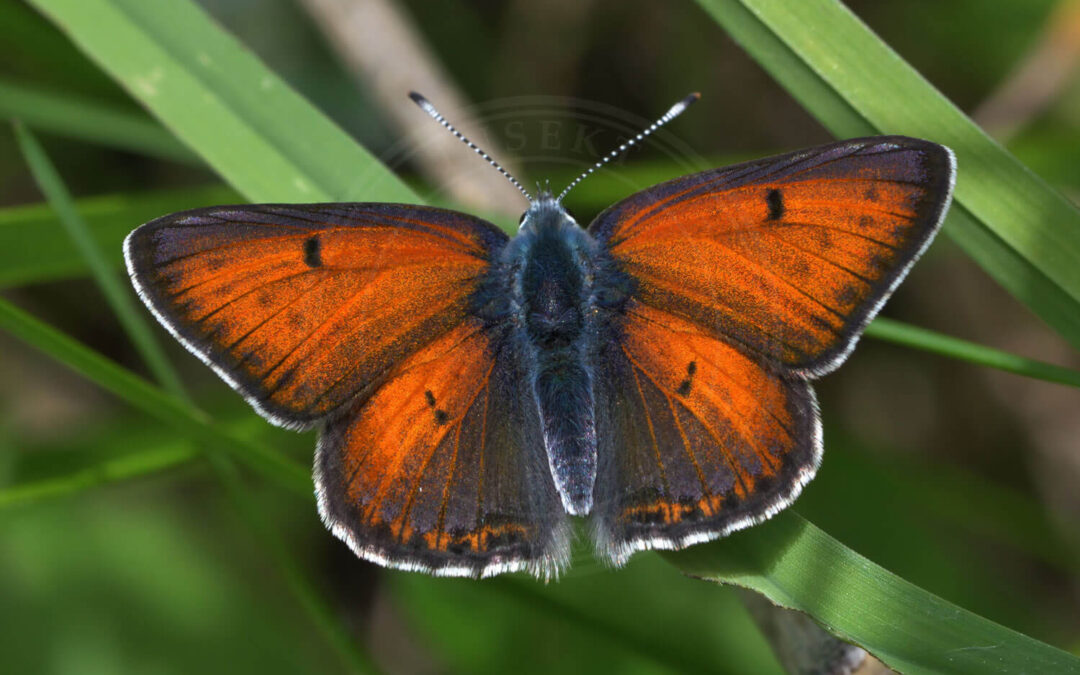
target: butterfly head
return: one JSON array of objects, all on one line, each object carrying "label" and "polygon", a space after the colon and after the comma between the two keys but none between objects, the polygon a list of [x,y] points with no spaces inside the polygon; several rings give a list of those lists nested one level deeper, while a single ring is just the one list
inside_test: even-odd
[{"label": "butterfly head", "polygon": [[545,188],[539,190],[537,196],[530,200],[530,206],[522,215],[519,221],[519,232],[538,232],[548,229],[556,229],[570,224],[577,226],[576,220],[569,213],[561,203],[560,199]]}]

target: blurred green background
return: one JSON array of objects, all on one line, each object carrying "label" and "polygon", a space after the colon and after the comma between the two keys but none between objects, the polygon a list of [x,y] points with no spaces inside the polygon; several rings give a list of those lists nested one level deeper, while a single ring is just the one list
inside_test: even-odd
[{"label": "blurred green background", "polygon": [[[202,460],[186,461],[194,447],[23,344],[0,332],[0,489],[62,477],[151,450],[178,466],[127,481],[88,471],[85,488],[0,505],[0,672],[339,672],[342,667]],[[1076,525],[1080,510],[1080,395],[1076,390],[866,339],[844,367],[818,384],[826,432],[825,465],[794,508],[845,544],[919,586],[1011,628],[1076,653],[1080,650]],[[636,187],[686,172],[688,163],[722,164],[829,141],[830,136],[693,4],[617,1],[409,1],[395,4],[454,91],[496,147],[514,147],[511,119],[517,97],[550,116],[566,103],[568,124],[595,114],[607,121],[595,143],[605,151],[627,120],[653,118],[690,90],[704,97],[662,137],[574,191],[568,205],[582,223]],[[474,583],[386,571],[357,560],[321,526],[311,503],[244,473],[240,479],[349,633],[388,672],[780,672],[780,665],[732,591],[687,580],[653,553],[640,555],[623,571],[606,570],[582,547],[567,578],[546,587],[521,578]],[[1080,3],[1043,0],[861,0],[846,3],[886,42],[1042,177],[1075,201],[1080,197]],[[466,200],[431,180],[420,158],[402,149],[406,129],[370,79],[358,76],[302,0],[201,0],[201,5],[304,96],[429,197]],[[1080,367],[1075,351],[997,285],[947,238],[941,237],[890,302],[885,315],[998,348],[1074,368]],[[163,212],[239,199],[176,146],[141,153],[71,130],[75,125],[39,123],[38,135],[71,191],[92,211],[145,202],[146,220]],[[46,20],[19,0],[0,0],[0,110],[30,94],[146,117],[135,103]],[[129,368],[145,372],[121,327],[79,264],[59,254],[27,283],[0,269],[2,296]],[[315,438],[270,428],[204,366],[169,339],[166,347],[197,401],[237,433],[309,465]],[[9,129],[0,127],[0,244],[18,251],[28,224],[58,231]],[[530,134],[524,147],[507,157],[527,184],[547,177],[560,186],[594,159]],[[90,220],[118,238],[139,224]],[[500,223],[516,221],[497,203],[488,207]],[[412,85],[400,72],[401,99]],[[463,160],[483,164],[461,147]]]}]

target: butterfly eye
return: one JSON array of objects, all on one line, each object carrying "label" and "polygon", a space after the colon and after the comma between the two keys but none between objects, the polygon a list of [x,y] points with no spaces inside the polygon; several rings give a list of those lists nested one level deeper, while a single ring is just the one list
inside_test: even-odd
[{"label": "butterfly eye", "polygon": [[521,226],[524,222],[527,216],[527,212],[523,212],[519,219],[519,226]]}]

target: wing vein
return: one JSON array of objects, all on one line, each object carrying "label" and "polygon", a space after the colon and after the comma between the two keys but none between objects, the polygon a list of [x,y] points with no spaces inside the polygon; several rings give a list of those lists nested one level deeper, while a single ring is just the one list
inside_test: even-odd
[{"label": "wing vein", "polygon": [[[724,375],[727,380],[735,387],[750,395],[752,398],[756,398],[755,393],[752,389],[742,384],[727,370],[708,356],[696,351],[697,357]],[[792,440],[794,440],[794,434],[783,420],[770,410],[766,408],[766,412],[770,415]],[[684,332],[677,329],[670,328],[651,319],[638,312],[634,312],[635,316],[662,329],[677,332]]]},{"label": "wing vein", "polygon": [[[766,266],[757,264],[752,258],[742,251],[731,245],[726,243],[718,242],[720,246],[746,261],[755,268],[758,268],[768,276],[777,280],[792,289],[796,294],[804,297],[808,300],[831,313],[836,317],[841,319],[841,324],[839,328],[841,330],[846,322],[846,317],[827,305],[822,301],[814,297],[791,281],[767,268]],[[839,337],[839,331],[830,327],[830,331]]]},{"label": "wing vein", "polygon": [[[636,386],[642,405],[653,446],[665,495],[670,496],[671,492],[666,473],[666,469],[661,454],[648,404],[645,398],[643,390],[637,372],[640,369],[630,356],[626,349],[620,345],[624,353],[630,361],[632,365],[631,373],[633,374]],[[642,371],[642,374],[649,378],[648,374]]]},{"label": "wing vein", "polygon": [[[224,347],[224,351],[230,351],[246,339],[252,335],[292,306],[306,297],[315,289],[321,285],[321,280],[317,280],[312,285],[302,291],[298,296],[282,306],[260,321],[254,326],[228,345]],[[238,360],[241,363],[247,359],[246,358]]]},{"label": "wing vein", "polygon": [[[402,532],[404,532],[405,523],[414,503],[418,487],[423,475],[449,430],[446,430],[432,442],[432,449],[423,463],[416,475],[416,479],[410,489],[406,505],[401,515],[402,525]],[[494,363],[486,374],[482,385],[463,408],[463,412],[455,425],[455,430],[459,430],[463,424],[468,411],[475,402],[480,393],[486,391],[494,365]],[[485,408],[487,398],[485,395]],[[456,431],[458,437],[460,432]]]},{"label": "wing vein", "polygon": [[[692,300],[706,307],[711,305],[708,298],[699,293],[692,293],[689,289],[673,286],[670,281],[656,275],[639,265],[635,265],[638,269],[634,275],[640,278],[649,277],[651,283],[661,289],[676,296],[680,295],[687,296]],[[795,353],[802,353],[802,350],[771,332],[759,324],[752,323],[747,320],[746,322],[761,333]],[[737,308],[717,297],[715,301],[729,310],[728,315],[733,316],[738,313]],[[759,353],[755,348],[740,341],[744,347],[754,353]],[[636,298],[642,303],[651,306],[655,306],[641,298]],[[655,307],[657,310],[667,312],[668,310],[662,307]]]},{"label": "wing vein", "polygon": [[[161,261],[155,261],[154,265],[159,268],[201,255],[225,250],[246,245],[271,243],[294,239],[302,239],[310,236],[312,230],[306,230],[300,233],[293,233],[261,237],[247,237],[227,242],[207,248],[183,254]],[[250,225],[253,223],[232,223],[243,225]],[[265,225],[272,228],[272,225]],[[190,226],[194,228],[199,226]]]},{"label": "wing vein", "polygon": [[686,452],[692,463],[699,478],[704,496],[708,496],[712,493],[706,481],[704,473],[696,456],[692,448],[684,428],[678,417],[673,398],[665,393],[664,395],[676,426],[683,441]]},{"label": "wing vein", "polygon": [[[309,342],[318,334],[324,331],[325,327],[333,321],[348,312],[352,310],[357,297],[369,286],[365,285],[352,294],[336,309],[316,326],[301,340],[287,352],[271,367],[264,372],[260,379],[264,379],[281,366],[290,357]],[[461,298],[455,297],[432,311],[428,316],[434,316],[451,306]],[[353,372],[360,365],[358,364],[337,380],[339,382]],[[280,377],[278,382],[270,391],[276,391],[282,381]],[[397,332],[398,336],[403,334],[404,330]]]},{"label": "wing vein", "polygon": [[[682,408],[686,409],[693,417],[699,421],[713,439],[723,455],[732,472],[743,488],[744,492],[748,492],[747,486],[738,466],[730,452],[704,420],[686,405],[680,404]],[[664,391],[659,382],[642,367],[637,362],[624,347],[620,346],[636,372],[639,371],[655,385],[659,390]],[[637,376],[635,371],[635,380],[638,386],[639,394],[641,391],[640,382],[637,382]],[[642,396],[643,404],[647,407]],[[665,488],[667,488],[667,483],[665,479]]]},{"label": "wing vein", "polygon": [[[223,310],[229,307],[233,303],[243,298],[280,282],[288,281],[307,274],[310,270],[304,271],[284,276],[262,285],[254,287],[238,295],[231,298],[222,304],[216,307],[203,316],[192,320],[197,324],[203,324],[210,319]],[[317,279],[295,299],[286,304],[281,310],[286,308],[309,291],[314,286],[318,285],[322,279]],[[235,342],[226,347],[226,349],[232,348],[235,344]],[[280,310],[271,314],[271,317],[276,316]]]}]

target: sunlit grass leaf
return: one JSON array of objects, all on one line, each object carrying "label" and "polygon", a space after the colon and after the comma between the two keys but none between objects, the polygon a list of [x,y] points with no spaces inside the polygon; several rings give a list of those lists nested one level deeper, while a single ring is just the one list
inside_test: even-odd
[{"label": "sunlit grass leaf", "polygon": [[0,117],[17,119],[38,130],[109,147],[187,163],[200,163],[196,156],[158,123],[139,111],[133,112],[83,97],[29,87],[0,79]]},{"label": "sunlit grass leaf", "polygon": [[664,556],[687,574],[705,579],[742,586],[760,592],[778,605],[807,613],[835,635],[862,646],[891,667],[905,673],[1080,673],[1080,659],[957,607],[909,583],[854,552],[790,510],[765,523],[721,540]]},{"label": "sunlit grass leaf", "polygon": [[866,335],[872,337],[1005,371],[1080,388],[1080,372],[1071,369],[1018,356],[1013,354],[879,316],[866,330]]},{"label": "sunlit grass leaf", "polygon": [[1080,212],[989,137],[900,58],[837,0],[809,0],[793,3],[774,0],[698,0],[723,28],[833,134],[844,137],[891,133],[921,137],[947,145],[956,152],[959,166],[954,205],[945,230],[994,278],[1067,339],[1080,348],[1080,266]]},{"label": "sunlit grass leaf", "polygon": [[309,104],[232,37],[220,29],[195,3],[183,1],[160,3],[141,0],[31,0],[32,4],[53,20],[80,47],[179,138],[249,200],[259,202],[358,201],[375,198],[385,201],[416,201],[416,196],[365,150]]},{"label": "sunlit grass leaf", "polygon": [[1016,565],[1034,558],[1054,566],[1062,576],[1075,573],[1078,557],[1045,507],[1026,493],[975,474],[967,468],[884,448],[881,443],[862,443],[842,428],[826,425],[828,447],[822,469],[798,501],[795,512],[815,523],[826,524],[829,534],[862,555],[883,565],[891,572],[952,603],[1050,644],[1065,646],[1072,642],[1072,628],[1061,625],[1057,612],[1071,612],[1066,601],[1038,575],[1015,576]]}]

